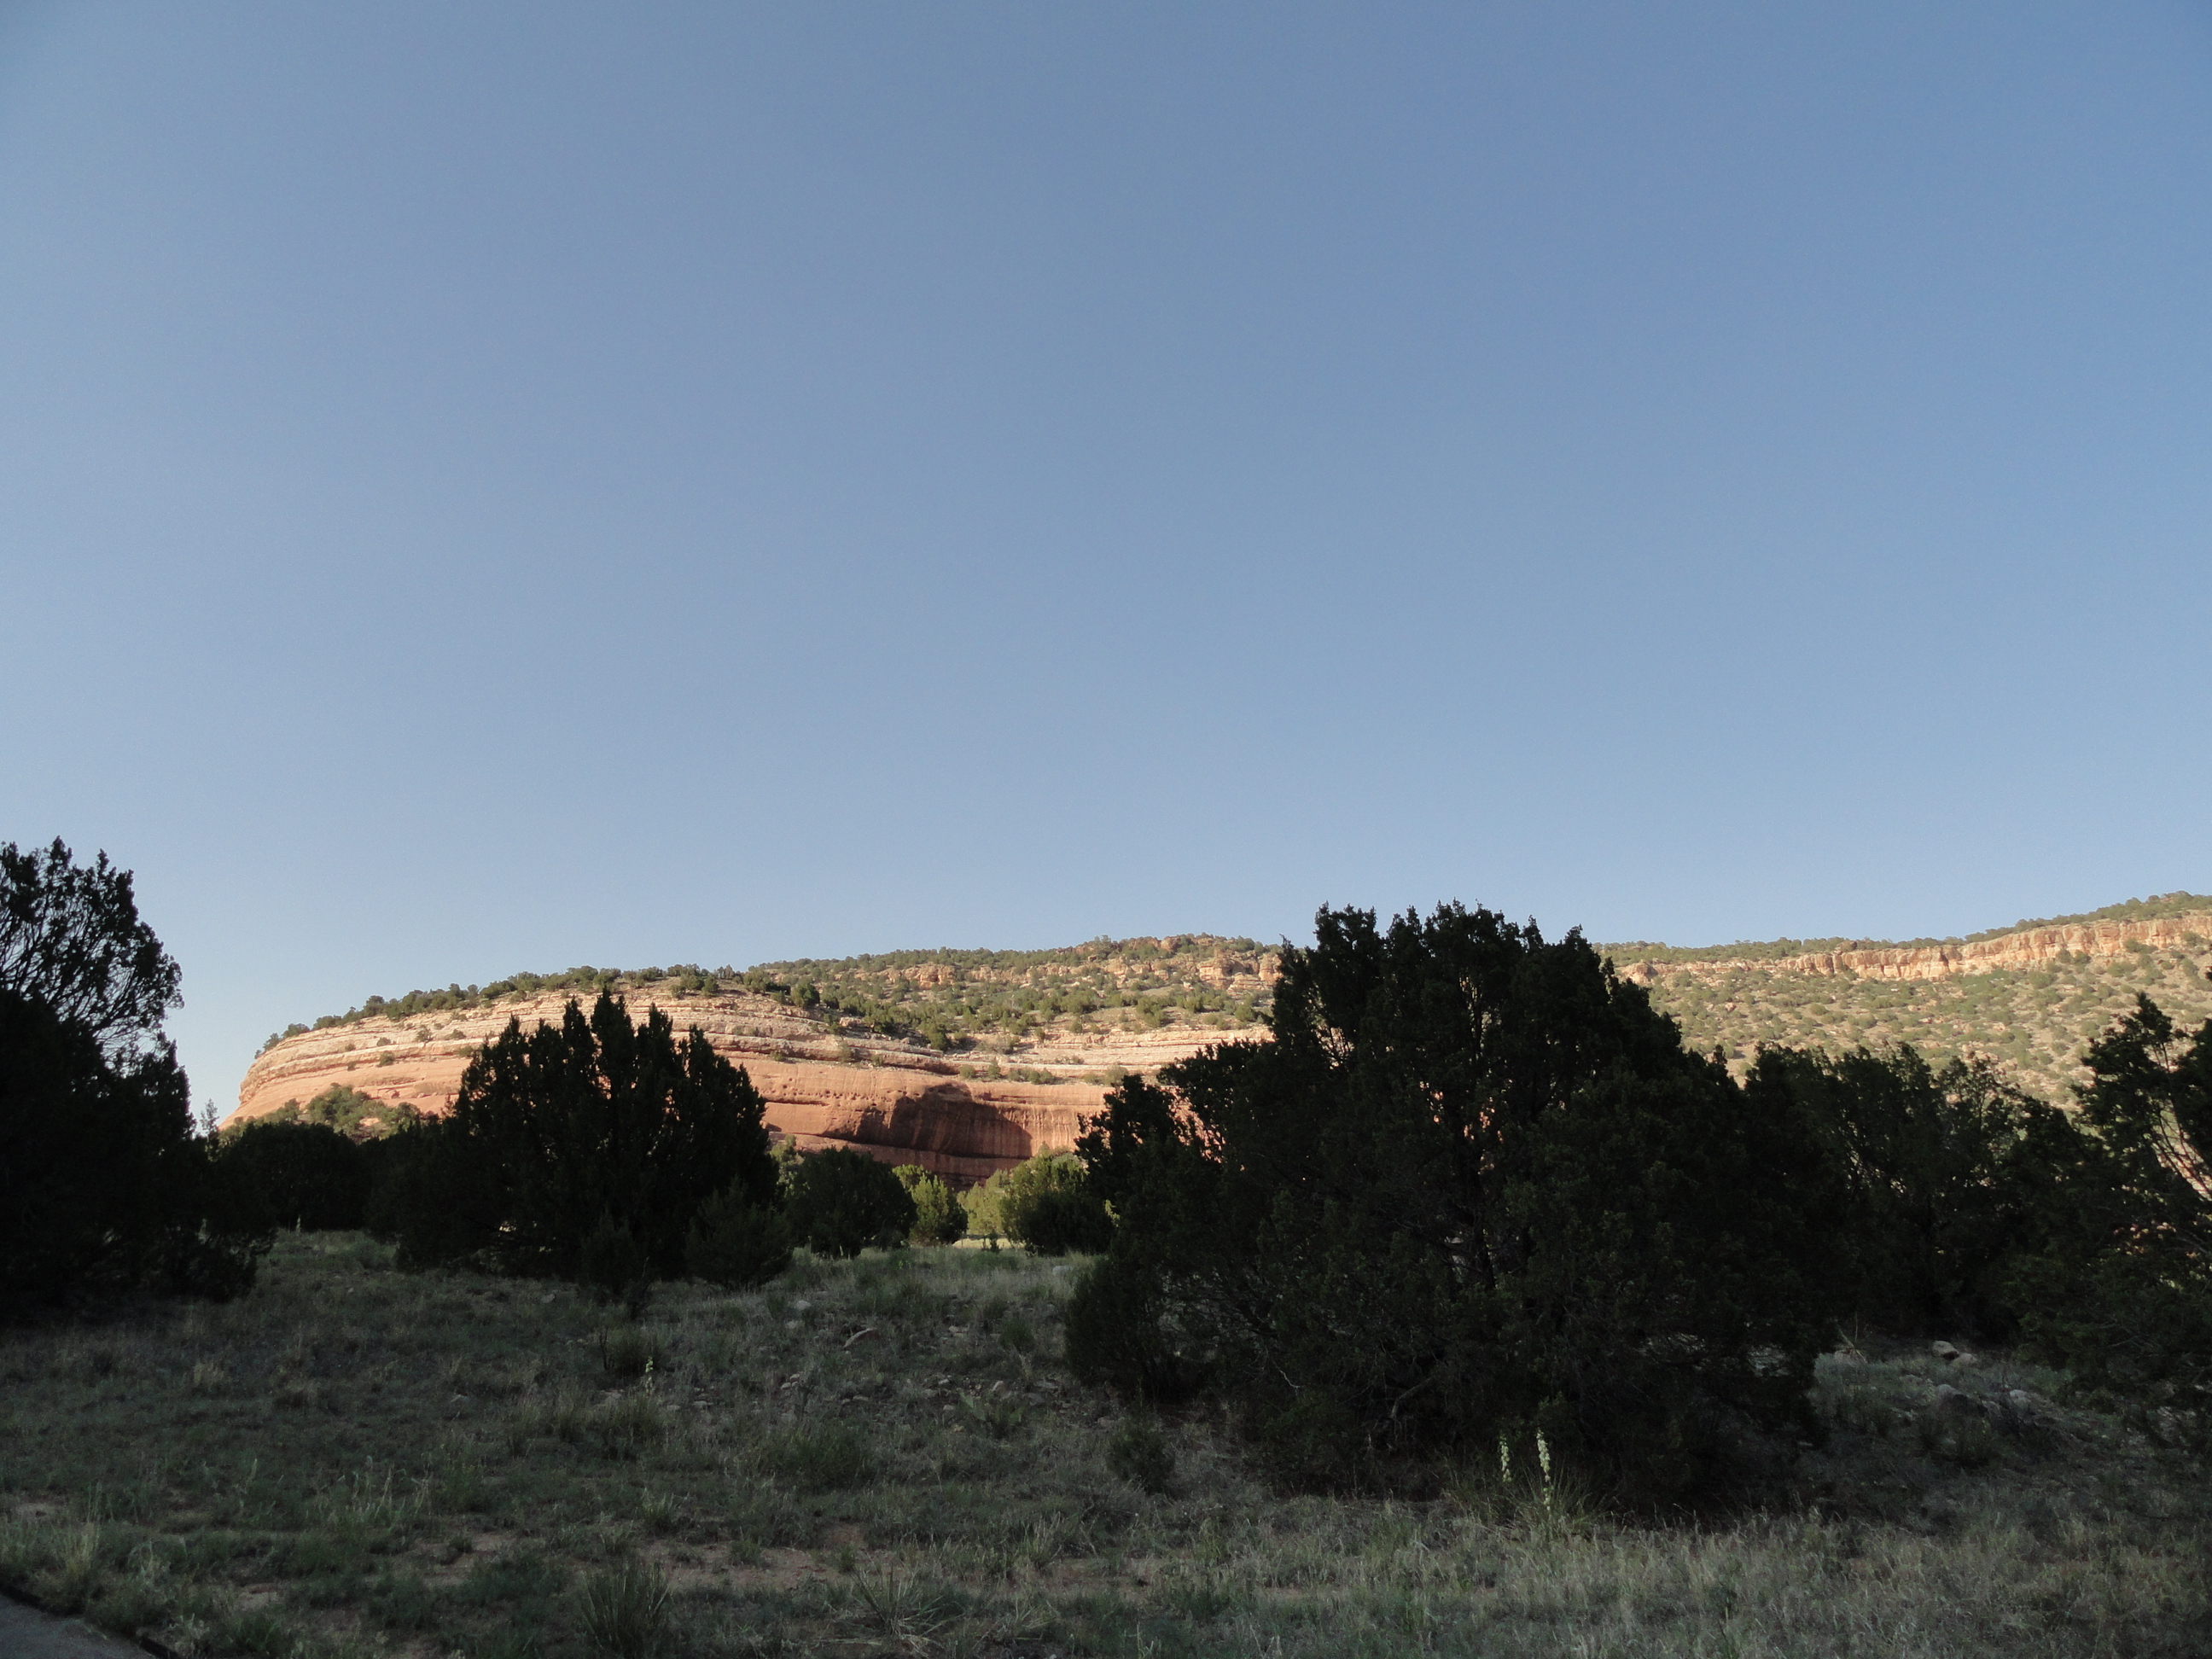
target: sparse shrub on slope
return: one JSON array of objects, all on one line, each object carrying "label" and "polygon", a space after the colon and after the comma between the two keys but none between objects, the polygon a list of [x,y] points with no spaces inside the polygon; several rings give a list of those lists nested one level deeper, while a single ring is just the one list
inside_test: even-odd
[{"label": "sparse shrub on slope", "polygon": [[784,1209],[796,1238],[818,1255],[850,1257],[871,1245],[887,1248],[904,1242],[916,1224],[916,1205],[892,1168],[860,1152],[834,1148],[801,1156],[786,1169]]},{"label": "sparse shrub on slope", "polygon": [[1112,1249],[1068,1311],[1068,1358],[1082,1375],[1131,1387],[1157,1374],[1203,1376],[1239,1401],[1250,1429],[1291,1471],[1325,1482],[1358,1478],[1374,1457],[1488,1455],[1501,1434],[1541,1427],[1552,1447],[1626,1496],[1669,1502],[1741,1473],[1814,1431],[1805,1404],[1814,1353],[1831,1331],[1837,1297],[1825,1272],[1826,1169],[1817,1140],[1795,1116],[1754,1110],[1719,1066],[1684,1052],[1676,1029],[1574,934],[1553,944],[1491,913],[1451,906],[1377,930],[1371,912],[1323,910],[1313,950],[1287,951],[1270,1019],[1274,1042],[1229,1043],[1163,1072],[1164,1087],[1125,1081],[1080,1148],[1094,1186],[1120,1215]]},{"label": "sparse shrub on slope", "polygon": [[305,1103],[289,1102],[255,1121],[266,1123],[302,1123],[325,1126],[357,1142],[387,1136],[416,1121],[419,1115],[412,1106],[396,1101],[380,1100],[342,1083],[331,1085]]},{"label": "sparse shrub on slope", "polygon": [[545,1024],[526,1034],[517,1020],[477,1054],[464,1075],[451,1115],[393,1138],[371,1218],[398,1233],[404,1261],[419,1266],[476,1255],[514,1271],[576,1275],[585,1240],[603,1218],[631,1235],[650,1276],[667,1279],[684,1272],[687,1231],[708,1198],[734,1187],[763,1206],[774,1201],[775,1178],[760,1097],[744,1073],[715,1053],[696,1027],[680,1045],[665,1015],[656,1009],[635,1025],[622,1002],[603,993],[587,1018],[572,1000],[559,1027]]}]

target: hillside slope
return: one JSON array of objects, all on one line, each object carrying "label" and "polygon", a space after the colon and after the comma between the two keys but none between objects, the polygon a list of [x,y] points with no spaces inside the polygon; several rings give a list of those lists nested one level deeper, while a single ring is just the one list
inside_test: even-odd
[{"label": "hillside slope", "polygon": [[1962,940],[1898,945],[1835,940],[1841,947],[1775,954],[1765,945],[1742,951],[1671,952],[1643,945],[1602,946],[1626,977],[1648,987],[1656,1004],[1681,1021],[1686,1041],[1703,1052],[1719,1048],[1740,1072],[1761,1043],[1844,1048],[1908,1042],[1938,1061],[1955,1054],[1985,1054],[2028,1091],[2060,1103],[2086,1074],[2079,1061],[2084,1047],[2147,994],[2179,1021],[2193,1025],[2212,1017],[2212,899],[2197,899],[2154,916],[2113,920],[2107,912]]}]

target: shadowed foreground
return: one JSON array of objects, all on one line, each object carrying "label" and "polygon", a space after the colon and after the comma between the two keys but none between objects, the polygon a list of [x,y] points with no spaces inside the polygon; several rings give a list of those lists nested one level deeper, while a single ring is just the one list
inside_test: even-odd
[{"label": "shadowed foreground", "polygon": [[1833,1443],[1804,1461],[1796,1508],[1666,1528],[1604,1520],[1530,1470],[1468,1469],[1444,1496],[1423,1503],[1271,1493],[1215,1419],[1146,1424],[1070,1382],[1056,1359],[1072,1269],[1012,1253],[920,1249],[799,1267],[763,1292],[668,1286],[636,1327],[561,1285],[391,1272],[386,1250],[355,1235],[284,1236],[252,1295],[228,1307],[158,1305],[0,1336],[0,1577],[53,1605],[198,1654],[2201,1654],[2212,1623],[2203,1565],[2212,1523],[2204,1466],[2109,1417],[2062,1407],[2063,1377],[1996,1360],[1946,1362],[1923,1353],[1824,1359],[1817,1391]]}]

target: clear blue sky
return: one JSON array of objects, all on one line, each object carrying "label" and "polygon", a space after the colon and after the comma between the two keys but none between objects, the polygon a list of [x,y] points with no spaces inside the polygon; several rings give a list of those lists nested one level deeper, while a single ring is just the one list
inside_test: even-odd
[{"label": "clear blue sky", "polygon": [[1316,905],[1480,902],[1608,939],[1949,933],[2212,881],[2206,753],[2212,536],[2212,10],[2179,3],[1778,5],[29,5],[0,17],[0,838],[103,848],[138,874],[143,910],[185,968],[177,1031],[199,1097],[223,1101],[268,1031],[380,993],[584,963],[633,966],[1198,930],[1305,938]]}]

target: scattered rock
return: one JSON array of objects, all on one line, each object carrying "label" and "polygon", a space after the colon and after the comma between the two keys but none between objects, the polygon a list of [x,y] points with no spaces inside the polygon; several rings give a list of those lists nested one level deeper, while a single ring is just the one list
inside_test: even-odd
[{"label": "scattered rock", "polygon": [[1956,1361],[1960,1358],[1960,1350],[1948,1341],[1937,1340],[1931,1343],[1930,1351],[1934,1357],[1948,1364]]},{"label": "scattered rock", "polygon": [[1961,1419],[1985,1418],[1985,1404],[1980,1400],[1949,1385],[1938,1385],[1935,1392],[1933,1411],[1936,1416]]}]

